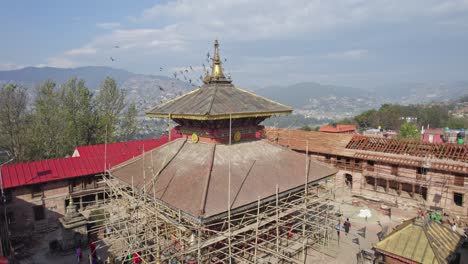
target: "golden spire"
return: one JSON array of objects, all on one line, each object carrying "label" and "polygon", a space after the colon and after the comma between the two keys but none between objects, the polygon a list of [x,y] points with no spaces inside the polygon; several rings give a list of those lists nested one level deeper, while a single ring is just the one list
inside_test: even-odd
[{"label": "golden spire", "polygon": [[217,39],[216,38],[214,45],[214,49],[215,47],[213,62],[211,78],[214,81],[221,80],[225,81],[226,79],[224,75],[221,63],[221,61],[219,53],[219,44]]}]

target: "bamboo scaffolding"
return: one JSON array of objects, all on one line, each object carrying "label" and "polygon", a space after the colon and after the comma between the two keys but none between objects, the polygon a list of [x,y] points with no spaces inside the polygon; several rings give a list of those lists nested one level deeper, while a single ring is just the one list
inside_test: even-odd
[{"label": "bamboo scaffolding", "polygon": [[[107,200],[105,223],[95,229],[106,228],[106,235],[103,241],[114,260],[121,261],[129,254],[137,253],[145,263],[168,263],[172,260],[194,263],[257,263],[261,259],[267,259],[272,263],[305,263],[310,248],[332,257],[337,253],[332,249],[336,242],[332,236],[337,215],[330,203],[333,192],[324,184],[304,184],[304,189],[280,196],[278,187],[274,199],[256,201],[257,206],[241,211],[231,211],[228,218],[223,218],[205,224],[195,223],[179,210],[174,210],[156,202],[153,197],[148,196],[147,189],[143,192],[137,191],[111,177],[104,177],[103,180],[107,186],[106,190]],[[123,244],[122,249],[113,246]]]}]

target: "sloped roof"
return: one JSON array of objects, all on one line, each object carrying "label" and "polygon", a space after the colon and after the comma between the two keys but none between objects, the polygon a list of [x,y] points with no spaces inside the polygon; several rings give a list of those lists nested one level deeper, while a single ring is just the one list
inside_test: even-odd
[{"label": "sloped roof", "polygon": [[[148,195],[153,196],[153,176],[156,180],[154,187],[157,199],[200,220],[209,218],[227,211],[229,162],[231,159],[231,188],[232,210],[256,202],[258,198],[262,199],[275,195],[277,183],[280,193],[287,191],[305,184],[305,156],[301,154],[262,140],[238,143],[231,145],[200,143],[194,144],[183,139],[178,139],[163,146],[131,160],[111,169],[110,174],[129,185],[133,183],[134,188],[143,190],[146,181],[146,188]],[[309,159],[308,181],[313,182],[318,181],[336,173],[335,169]]]},{"label": "sloped roof", "polygon": [[[98,174],[104,172],[104,162],[106,162],[108,168],[121,163],[141,154],[144,146],[145,150],[149,150],[162,145],[168,142],[168,138],[166,135],[158,139],[142,140],[107,144],[107,158],[104,154],[105,150],[104,144],[78,147],[76,151],[80,155],[75,157],[52,159],[35,161],[5,165],[1,167],[1,175],[3,184],[3,188],[11,188],[21,186],[41,183],[78,177]],[[178,137],[175,133],[173,138]]]},{"label": "sloped roof", "polygon": [[269,116],[275,114],[286,114],[292,112],[292,108],[236,87],[229,83],[224,83],[212,82],[204,85],[193,91],[162,104],[155,107],[146,113],[148,116],[159,117],[165,117],[178,118],[202,120],[224,119],[235,118],[263,116]]},{"label": "sloped roof", "polygon": [[269,140],[278,144],[289,147],[292,149],[300,151],[306,151],[308,140],[308,151],[317,153],[338,155],[351,157],[355,154],[355,150],[346,149],[346,146],[353,137],[351,134],[341,134],[325,133],[314,131],[309,131],[264,127],[264,137]]},{"label": "sloped roof", "polygon": [[354,125],[340,125],[332,126],[328,125],[326,126],[321,126],[319,129],[320,132],[335,133],[352,132],[356,131],[356,126]]},{"label": "sloped roof", "polygon": [[455,252],[460,242],[461,237],[447,227],[434,221],[426,223],[421,219],[407,221],[381,241],[375,245],[375,249],[380,252],[396,258],[401,258],[419,263],[448,263],[451,254]]}]

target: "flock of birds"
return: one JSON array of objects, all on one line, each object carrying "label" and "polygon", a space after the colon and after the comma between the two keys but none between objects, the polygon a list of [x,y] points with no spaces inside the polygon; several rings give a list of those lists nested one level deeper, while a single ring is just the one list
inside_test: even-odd
[{"label": "flock of birds", "polygon": [[[196,77],[192,77],[199,72],[190,65],[181,70],[175,71],[172,74],[175,80],[182,82],[188,82],[192,88],[200,86],[203,82],[204,78],[203,74]],[[206,57],[206,61],[209,66],[206,66],[204,62],[202,65],[203,73],[207,75],[211,69],[212,71],[212,64],[213,58],[209,52],[207,52]],[[167,90],[157,83],[157,88],[161,91],[165,91]],[[171,88],[174,88],[176,82],[171,80]],[[108,58],[113,62],[116,60],[112,56]],[[164,67],[159,67],[159,71],[162,72],[164,71]],[[120,46],[119,45],[115,45],[114,48],[119,50]],[[178,92],[176,96],[182,95],[182,92]],[[225,57],[224,62],[227,62],[227,59]]]}]

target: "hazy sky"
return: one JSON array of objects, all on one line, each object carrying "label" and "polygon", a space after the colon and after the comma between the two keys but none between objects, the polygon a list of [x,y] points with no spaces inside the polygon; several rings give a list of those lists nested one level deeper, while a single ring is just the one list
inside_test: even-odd
[{"label": "hazy sky", "polygon": [[[400,82],[426,81],[437,82],[468,80],[468,0],[449,1],[435,0],[345,0],[341,1],[295,0],[243,0],[119,1],[115,0],[69,1],[34,1],[9,0],[2,1],[0,19],[0,70],[11,69],[27,66],[44,66],[71,67],[91,65],[111,66],[139,73],[171,75],[173,71],[190,65],[199,71],[208,51],[212,52],[213,39],[219,38],[221,47],[221,55],[229,60],[223,65],[231,74],[236,84],[251,86],[281,85],[307,81],[363,87]],[[165,67],[161,73],[158,67]]]}]

